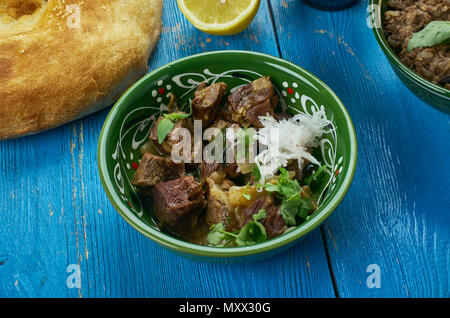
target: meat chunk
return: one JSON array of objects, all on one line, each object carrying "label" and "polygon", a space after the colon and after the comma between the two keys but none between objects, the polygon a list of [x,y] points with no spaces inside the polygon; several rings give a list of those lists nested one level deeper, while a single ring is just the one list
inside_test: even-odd
[{"label": "meat chunk", "polygon": [[267,236],[270,239],[279,236],[285,232],[287,228],[287,226],[282,217],[281,212],[281,207],[272,205],[266,209],[267,216],[261,221],[266,230]]},{"label": "meat chunk", "polygon": [[[236,124],[234,124],[231,122],[227,121],[222,118],[220,112],[217,117],[207,128],[215,128],[221,130],[219,131],[223,131],[227,128],[229,128]],[[207,139],[208,142],[211,142],[215,137],[215,135],[213,139],[213,137]],[[225,132],[222,133],[225,134]]]},{"label": "meat chunk", "polygon": [[224,202],[220,200],[221,196],[217,194],[219,190],[213,188],[208,197],[208,205],[206,217],[206,222],[210,225],[222,223],[227,231],[233,231],[237,229],[238,223],[235,218],[233,213],[229,210]]},{"label": "meat chunk", "polygon": [[239,167],[237,163],[225,163],[224,166],[225,172],[227,176],[228,177],[232,179],[236,178],[242,174]]},{"label": "meat chunk", "polygon": [[205,199],[201,184],[195,180],[193,176],[186,176],[181,178],[155,185],[151,190],[152,206],[154,215],[158,221],[161,228],[165,228],[182,237],[187,235],[195,229],[197,225],[199,217],[205,206]]},{"label": "meat chunk", "polygon": [[293,117],[291,114],[287,113],[275,113],[273,116],[277,121],[288,120]]},{"label": "meat chunk", "polygon": [[267,195],[260,198],[255,201],[248,207],[242,211],[241,216],[241,227],[246,225],[252,218],[253,215],[258,213],[261,209],[266,209],[274,204],[274,200],[272,196]]},{"label": "meat chunk", "polygon": [[169,159],[153,155],[147,152],[141,159],[141,161],[131,182],[131,183],[145,192],[151,187],[161,182],[165,182],[185,176],[185,168],[184,163],[176,163]]},{"label": "meat chunk", "polygon": [[266,212],[266,217],[260,221],[266,229],[267,237],[270,239],[278,236],[284,233],[287,227],[282,217],[280,210],[281,210],[280,206],[274,204],[274,200],[272,196],[263,196],[255,201],[253,204],[246,209],[242,211],[242,226],[246,225],[252,218],[253,215],[256,214],[263,208]]},{"label": "meat chunk", "polygon": [[218,163],[214,162],[210,163],[202,162],[200,165],[200,179],[203,184],[209,176],[210,177],[214,172],[223,172],[229,178],[233,179],[237,177],[242,174],[239,169],[239,166],[235,163]]},{"label": "meat chunk", "polygon": [[[185,128],[192,132],[193,128],[192,120],[189,118],[178,120],[175,124],[173,129],[169,133],[161,144],[158,141],[158,126],[161,120],[166,117],[162,116],[155,121],[153,126],[150,132],[149,138],[153,143],[155,147],[161,155],[166,156],[170,156],[172,151],[173,146],[177,144],[178,142],[182,141],[182,137],[176,134],[176,129],[181,128]],[[193,138],[191,138],[191,142],[193,142]]]},{"label": "meat chunk", "polygon": [[227,103],[222,107],[220,107],[218,113],[217,118],[218,120],[222,119],[226,122],[231,123],[233,122],[232,117],[231,109],[231,105],[228,103]]},{"label": "meat chunk", "polygon": [[203,83],[198,87],[194,94],[194,98],[192,102],[193,108],[193,118],[196,120],[202,120],[203,126],[205,127],[213,120],[214,120],[219,109],[223,97],[226,92],[227,85],[222,82],[220,83],[215,83],[209,86]]},{"label": "meat chunk", "polygon": [[259,128],[263,127],[258,118],[267,114],[272,115],[274,114],[273,110],[278,102],[278,97],[274,93],[273,87],[269,77],[262,77],[249,84],[238,89],[227,98],[231,106],[232,120],[245,127],[252,126]]},{"label": "meat chunk", "polygon": [[200,165],[200,179],[202,183],[206,182],[207,178],[208,178],[215,172],[221,171],[222,169],[222,165],[223,164],[214,162],[210,163],[202,162]]}]

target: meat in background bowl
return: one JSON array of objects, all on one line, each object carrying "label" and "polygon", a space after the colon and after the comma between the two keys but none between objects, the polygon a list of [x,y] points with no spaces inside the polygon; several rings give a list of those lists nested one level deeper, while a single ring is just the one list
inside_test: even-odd
[{"label": "meat in background bowl", "polygon": [[374,34],[381,48],[385,54],[391,66],[402,82],[407,86],[409,90],[429,105],[445,113],[450,114],[450,90],[436,84],[422,77],[402,62],[398,55],[393,50],[391,47],[383,29],[384,25],[384,15],[388,8],[388,0],[370,0],[370,17],[373,27]]},{"label": "meat in background bowl", "polygon": [[[104,124],[99,142],[98,161],[100,176],[106,192],[113,205],[122,217],[141,233],[163,246],[169,248],[178,254],[198,260],[210,262],[245,262],[257,260],[283,251],[322,223],[333,211],[343,198],[351,183],[356,166],[357,146],[354,128],[348,113],[339,99],[328,87],[313,75],[293,64],[278,58],[258,53],[243,51],[220,51],[196,55],[178,60],[148,74],[127,91],[114,106]],[[140,158],[140,147],[147,142],[152,124],[166,107],[170,100],[169,92],[178,96],[181,103],[192,98],[196,87],[203,82],[210,83],[217,81],[226,83],[229,91],[246,84],[263,76],[269,76],[280,99],[280,103],[295,113],[309,113],[323,105],[328,118],[331,119],[330,132],[323,140],[318,151],[318,159],[326,164],[330,172],[329,183],[319,207],[305,222],[288,232],[264,242],[248,246],[227,248],[206,246],[190,243],[159,229],[148,205],[137,192],[131,182]]]}]

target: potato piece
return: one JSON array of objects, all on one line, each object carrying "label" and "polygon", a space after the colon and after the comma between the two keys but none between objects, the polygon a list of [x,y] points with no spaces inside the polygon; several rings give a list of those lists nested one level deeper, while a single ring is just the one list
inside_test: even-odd
[{"label": "potato piece", "polygon": [[249,206],[257,199],[267,194],[265,191],[258,192],[256,187],[252,186],[234,186],[229,189],[229,196],[230,204],[236,208],[241,208],[239,209],[245,208]]}]

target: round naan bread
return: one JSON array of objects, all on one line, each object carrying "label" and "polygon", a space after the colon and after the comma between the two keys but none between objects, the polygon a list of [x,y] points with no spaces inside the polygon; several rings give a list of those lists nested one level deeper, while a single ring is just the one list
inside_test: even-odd
[{"label": "round naan bread", "polygon": [[0,0],[0,139],[13,138],[49,129],[97,111],[113,103],[123,91],[148,71],[148,60],[159,39],[161,27],[162,0]]}]

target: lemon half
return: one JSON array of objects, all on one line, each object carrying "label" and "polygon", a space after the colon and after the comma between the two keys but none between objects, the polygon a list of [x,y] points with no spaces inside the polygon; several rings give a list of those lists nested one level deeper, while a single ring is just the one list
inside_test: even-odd
[{"label": "lemon half", "polygon": [[241,32],[249,26],[257,13],[260,5],[260,0],[177,0],[179,8],[189,21],[198,29],[207,33],[217,35],[232,35]]}]

